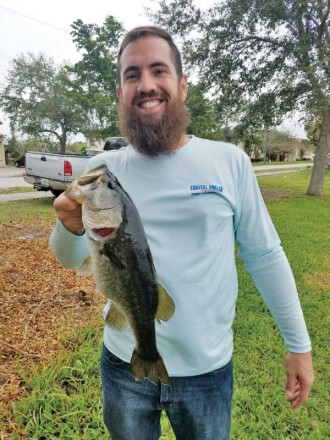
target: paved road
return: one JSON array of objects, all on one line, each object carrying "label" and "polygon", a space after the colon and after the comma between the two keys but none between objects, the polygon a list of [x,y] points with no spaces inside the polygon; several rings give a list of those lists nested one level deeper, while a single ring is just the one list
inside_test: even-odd
[{"label": "paved road", "polygon": [[274,165],[270,164],[266,165],[254,166],[253,169],[258,171],[259,170],[273,170],[277,168],[279,169],[283,169],[283,168],[287,170],[290,169],[296,169],[294,170],[301,169],[305,169],[313,166],[313,162],[311,161],[307,161],[303,163],[291,164],[286,164],[284,161],[283,165]]},{"label": "paved road", "polygon": [[[31,185],[26,182],[22,177],[25,172],[25,168],[4,167],[0,167],[0,188],[28,187],[31,188]],[[261,176],[273,174],[281,174],[289,172],[294,172],[311,167],[313,162],[305,162],[307,163],[294,164],[272,165],[271,164],[265,165],[255,166],[253,170],[257,171],[256,175]],[[32,192],[11,194],[0,194],[0,202],[28,199],[47,197],[54,197],[49,191],[36,191]]]},{"label": "paved road", "polygon": [[25,172],[25,168],[4,167],[0,167],[0,188],[24,187],[31,187],[31,185],[26,182],[25,181],[22,176]]}]

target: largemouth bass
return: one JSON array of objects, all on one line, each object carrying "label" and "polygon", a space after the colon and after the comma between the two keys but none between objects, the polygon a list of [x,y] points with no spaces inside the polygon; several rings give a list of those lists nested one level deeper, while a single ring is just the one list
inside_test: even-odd
[{"label": "largemouth bass", "polygon": [[174,303],[165,290],[158,284],[153,264],[152,257],[141,220],[134,203],[115,177],[104,165],[89,171],[74,181],[66,191],[66,195],[82,204],[82,219],[89,244],[90,257],[82,263],[80,271],[84,273],[93,273],[97,289],[112,302],[106,318],[106,323],[116,329],[121,330],[128,326],[134,335],[135,346],[130,363],[131,372],[137,380],[148,379],[156,384],[160,382],[165,384],[169,383],[168,373],[156,345],[155,320],[167,321],[174,313]]}]

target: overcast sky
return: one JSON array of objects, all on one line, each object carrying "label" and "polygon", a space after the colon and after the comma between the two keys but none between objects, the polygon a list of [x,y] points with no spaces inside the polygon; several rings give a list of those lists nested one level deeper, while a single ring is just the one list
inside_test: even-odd
[{"label": "overcast sky", "polygon": [[[86,23],[95,23],[101,25],[107,15],[112,15],[123,24],[124,28],[128,30],[138,25],[151,24],[144,14],[143,6],[151,6],[156,3],[149,0],[96,0],[0,0],[0,89],[2,89],[5,82],[5,76],[11,59],[22,53],[31,52],[37,54],[43,51],[48,56],[53,58],[58,64],[65,60],[75,62],[79,57],[70,35],[71,25],[74,20],[80,19]],[[288,120],[284,128],[290,130],[294,135],[302,137],[304,132],[299,124]],[[0,110],[0,120],[4,123],[0,128],[0,132],[9,136],[8,118]],[[197,0],[196,3],[206,6],[212,4],[213,0]]]}]

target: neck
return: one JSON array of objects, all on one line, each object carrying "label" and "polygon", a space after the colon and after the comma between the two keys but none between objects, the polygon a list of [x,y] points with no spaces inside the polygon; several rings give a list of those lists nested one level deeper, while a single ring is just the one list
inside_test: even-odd
[{"label": "neck", "polygon": [[169,151],[175,150],[182,147],[188,143],[190,139],[186,134],[183,134],[178,143],[179,144],[174,145],[173,147],[169,148]]}]

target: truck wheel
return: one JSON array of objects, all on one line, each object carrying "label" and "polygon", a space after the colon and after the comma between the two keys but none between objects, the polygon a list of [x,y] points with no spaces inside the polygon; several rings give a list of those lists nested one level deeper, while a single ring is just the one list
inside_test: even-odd
[{"label": "truck wheel", "polygon": [[51,188],[50,189],[51,193],[56,197],[57,197],[63,192],[62,190],[58,190]]}]

